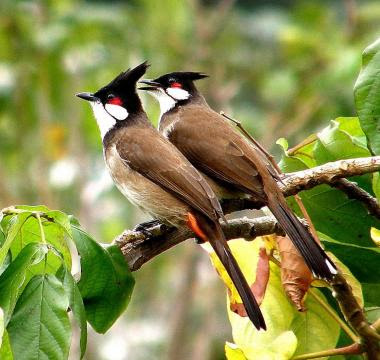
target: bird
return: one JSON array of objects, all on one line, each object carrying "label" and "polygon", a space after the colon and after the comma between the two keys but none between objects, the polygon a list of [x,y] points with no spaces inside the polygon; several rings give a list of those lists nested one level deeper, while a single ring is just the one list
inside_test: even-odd
[{"label": "bird", "polygon": [[139,89],[147,91],[151,95],[159,102],[161,111],[158,128],[161,133],[180,150],[195,167],[204,174],[206,179],[213,180],[210,184],[218,197],[230,197],[237,194],[248,196],[265,204],[270,210],[302,256],[315,277],[331,281],[337,272],[336,267],[329,257],[289,207],[282,192],[277,183],[280,179],[279,173],[272,165],[270,161],[256,145],[250,142],[233,128],[231,124],[220,114],[211,108],[196,87],[194,82],[207,77],[205,73],[186,71],[168,73],[152,80],[141,80]]},{"label": "bird", "polygon": [[179,150],[164,137],[150,122],[143,108],[136,89],[137,82],[145,73],[149,65],[145,62],[135,67],[121,73],[109,83],[94,93],[77,93],[78,97],[90,103],[99,128],[102,139],[105,162],[109,172],[118,189],[132,203],[163,223],[179,228],[185,226],[191,229],[201,241],[210,243],[233,282],[241,298],[249,318],[257,329],[266,329],[265,321],[258,304],[241,270],[228,245],[219,220],[224,218],[221,207],[213,191],[201,175]]}]

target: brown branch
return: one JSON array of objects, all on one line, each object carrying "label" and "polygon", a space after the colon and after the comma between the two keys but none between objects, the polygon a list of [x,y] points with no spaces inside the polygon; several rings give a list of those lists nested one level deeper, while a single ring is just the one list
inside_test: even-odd
[{"label": "brown branch", "polygon": [[[317,185],[326,183],[328,184],[335,181],[340,178],[363,174],[380,170],[380,156],[375,157],[361,158],[339,161],[325,164],[314,168],[287,174],[286,174],[279,184],[286,196],[293,195],[302,190],[309,189]],[[131,269],[136,270],[140,268],[143,264],[155,256],[186,239],[194,237],[190,230],[184,229],[169,229],[162,225],[157,225],[148,230],[153,234],[149,239],[141,232],[126,230],[116,240],[123,252]],[[225,229],[227,239],[243,237],[250,238],[261,235],[273,233],[281,233],[277,223],[271,218],[265,217],[258,219],[239,219],[230,221],[228,225]],[[229,213],[238,210],[246,209],[261,208],[264,204],[251,199],[226,199],[221,201],[224,212]]]},{"label": "brown branch", "polygon": [[286,196],[294,195],[300,191],[310,189],[321,184],[331,184],[335,179],[344,178],[380,171],[380,156],[375,156],[373,157],[369,157],[352,159],[340,160],[335,162],[331,162],[312,168],[301,171],[286,174],[285,178],[281,180],[284,184],[278,183],[281,188]]},{"label": "brown branch", "polygon": [[380,359],[380,348],[379,344],[380,336],[374,327],[370,325],[365,316],[364,312],[353,295],[351,286],[347,282],[343,275],[339,272],[331,283],[337,301],[345,318],[352,327],[354,328],[361,338],[361,342],[369,359],[378,360]]},{"label": "brown branch", "polygon": [[[186,228],[169,228],[162,224],[158,224],[148,229],[150,235],[146,235],[143,231],[125,230],[115,241],[122,251],[131,270],[132,271],[138,270],[142,265],[154,257],[183,241],[190,238],[195,238],[194,234]],[[258,236],[266,235],[274,233],[284,235],[284,234],[274,217],[269,216],[266,216],[254,219],[244,218],[230,220],[227,224],[222,225],[227,240],[239,238],[253,239]]]},{"label": "brown branch", "polygon": [[[343,178],[350,177],[367,173],[376,172],[380,170],[380,156],[343,160],[327,163],[323,165],[309,169],[292,173],[285,174],[285,175],[278,184],[285,196],[289,196],[294,195],[303,190],[307,190],[322,184],[328,184],[338,188],[346,193],[350,198],[354,198],[362,202],[367,208],[370,214],[380,218],[380,209],[377,200],[363,190]],[[254,199],[223,199],[221,202],[224,212],[227,213],[244,209],[259,209],[266,204]]]},{"label": "brown branch", "polygon": [[363,203],[367,207],[369,214],[376,217],[380,219],[380,208],[376,198],[372,196],[367,192],[354,183],[346,179],[337,179],[330,183],[330,185],[340,190],[346,194],[348,198],[357,200]]}]

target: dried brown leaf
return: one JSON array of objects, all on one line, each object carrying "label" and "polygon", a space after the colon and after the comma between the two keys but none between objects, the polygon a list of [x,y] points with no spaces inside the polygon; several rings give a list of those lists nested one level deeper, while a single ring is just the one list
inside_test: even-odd
[{"label": "dried brown leaf", "polygon": [[283,287],[288,297],[296,307],[298,311],[306,311],[306,308],[304,304],[304,299],[312,281],[312,275],[310,271],[302,257],[291,241],[288,237],[276,236],[277,244],[281,260],[281,279]]}]

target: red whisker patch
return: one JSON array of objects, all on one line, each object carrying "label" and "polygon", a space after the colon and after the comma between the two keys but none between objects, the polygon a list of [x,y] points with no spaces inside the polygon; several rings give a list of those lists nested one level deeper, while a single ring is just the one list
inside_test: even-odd
[{"label": "red whisker patch", "polygon": [[178,82],[175,82],[171,84],[171,87],[174,88],[182,88],[182,84]]},{"label": "red whisker patch", "polygon": [[110,99],[106,102],[109,104],[117,105],[121,106],[123,103],[120,97],[114,97]]}]

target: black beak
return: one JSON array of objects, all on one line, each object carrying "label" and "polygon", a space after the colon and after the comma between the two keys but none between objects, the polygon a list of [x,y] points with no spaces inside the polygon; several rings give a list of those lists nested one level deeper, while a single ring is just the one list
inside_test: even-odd
[{"label": "black beak", "polygon": [[84,93],[80,93],[76,94],[76,96],[82,99],[89,101],[95,101],[99,100],[99,98],[90,93],[82,92]]},{"label": "black beak", "polygon": [[151,80],[142,80],[138,82],[144,84],[148,85],[150,86],[145,86],[137,88],[140,90],[156,90],[161,87],[163,86],[158,82]]}]

